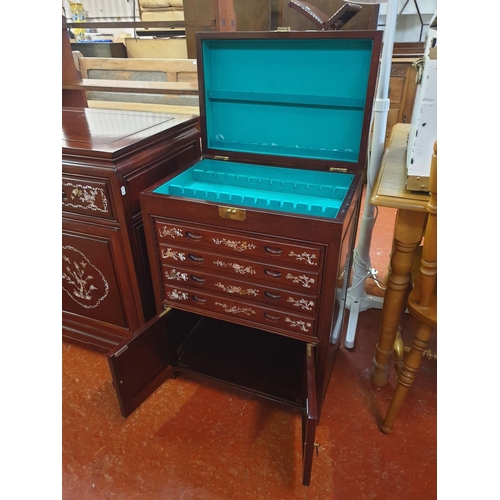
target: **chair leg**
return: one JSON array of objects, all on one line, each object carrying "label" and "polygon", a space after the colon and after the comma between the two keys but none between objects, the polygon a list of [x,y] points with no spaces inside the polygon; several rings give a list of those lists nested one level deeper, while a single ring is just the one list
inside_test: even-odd
[{"label": "chair leg", "polygon": [[421,363],[423,352],[427,346],[432,332],[432,328],[424,323],[421,323],[413,340],[411,348],[405,359],[404,365],[398,375],[398,382],[387,413],[381,428],[382,432],[388,434],[392,432],[395,419],[406,395],[409,389],[412,385],[416,376],[417,371]]}]

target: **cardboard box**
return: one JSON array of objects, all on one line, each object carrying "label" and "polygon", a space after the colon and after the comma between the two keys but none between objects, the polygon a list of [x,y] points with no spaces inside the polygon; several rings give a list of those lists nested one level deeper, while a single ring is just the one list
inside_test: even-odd
[{"label": "cardboard box", "polygon": [[437,16],[435,15],[432,21],[428,32],[423,59],[420,63],[421,69],[419,70],[420,80],[417,88],[408,141],[406,164],[406,186],[407,190],[424,191],[429,191],[429,184],[430,168],[434,142],[437,140]]}]

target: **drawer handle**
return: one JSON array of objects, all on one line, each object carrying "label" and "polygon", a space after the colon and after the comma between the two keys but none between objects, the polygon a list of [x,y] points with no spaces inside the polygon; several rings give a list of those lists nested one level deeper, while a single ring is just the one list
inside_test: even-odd
[{"label": "drawer handle", "polygon": [[207,302],[207,300],[206,298],[202,298],[195,295],[192,296],[192,297],[195,302],[201,303],[203,304]]},{"label": "drawer handle", "polygon": [[264,248],[266,252],[272,255],[281,255],[282,253],[282,249],[280,248],[265,246]]},{"label": "drawer handle", "polygon": [[186,234],[187,238],[194,240],[198,240],[197,241],[202,239],[202,235],[194,233],[192,233],[189,231],[187,231]]},{"label": "drawer handle", "polygon": [[274,316],[266,312],[265,311],[264,315],[267,320],[274,321],[278,321],[280,318],[280,316]]},{"label": "drawer handle", "polygon": [[264,272],[266,275],[275,278],[280,278],[282,275],[282,273],[278,271],[273,271],[266,269],[265,268]]},{"label": "drawer handle", "polygon": [[196,262],[200,263],[204,261],[204,257],[191,254],[188,254],[188,258],[193,261]]},{"label": "drawer handle", "polygon": [[272,299],[273,300],[279,300],[282,296],[279,294],[274,294],[270,292],[266,291],[265,291],[264,295],[268,298]]},{"label": "drawer handle", "polygon": [[190,277],[192,281],[193,281],[197,283],[205,283],[206,281],[206,279],[201,277],[198,277],[194,275],[191,275]]}]

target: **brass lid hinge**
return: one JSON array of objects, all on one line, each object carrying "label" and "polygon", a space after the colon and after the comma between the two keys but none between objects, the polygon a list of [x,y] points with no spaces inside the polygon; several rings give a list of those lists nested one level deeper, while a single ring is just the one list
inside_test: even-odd
[{"label": "brass lid hinge", "polygon": [[216,160],[220,160],[227,161],[229,160],[229,157],[228,156],[214,155],[214,157],[212,157]]},{"label": "brass lid hinge", "polygon": [[331,172],[338,172],[345,173],[347,172],[347,168],[334,167],[330,167],[329,170]]}]

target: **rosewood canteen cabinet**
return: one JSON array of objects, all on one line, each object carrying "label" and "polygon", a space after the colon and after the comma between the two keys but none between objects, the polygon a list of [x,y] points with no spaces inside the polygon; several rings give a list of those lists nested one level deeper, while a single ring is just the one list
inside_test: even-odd
[{"label": "rosewood canteen cabinet", "polygon": [[342,331],[344,307],[360,203],[370,121],[380,53],[381,33],[373,31],[314,31],[308,32],[257,32],[197,33],[197,43],[202,155],[198,160],[142,191],[140,201],[158,316],[107,355],[122,413],[126,417],[165,380],[175,374],[185,372],[209,378],[297,408],[303,418],[303,485],[310,483],[316,429]]},{"label": "rosewood canteen cabinet", "polygon": [[198,158],[200,153],[197,118],[190,116],[91,109],[63,108],[62,115],[63,142],[62,183],[62,272],[63,338],[106,352],[120,343],[156,314],[138,193],[160,179]]}]

